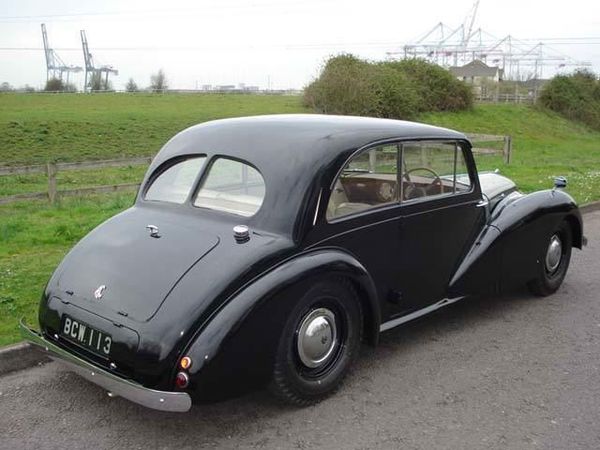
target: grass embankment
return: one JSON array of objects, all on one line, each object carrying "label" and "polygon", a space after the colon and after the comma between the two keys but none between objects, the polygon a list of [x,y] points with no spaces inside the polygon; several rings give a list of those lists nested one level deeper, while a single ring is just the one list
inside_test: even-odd
[{"label": "grass embankment", "polygon": [[[299,98],[274,96],[210,95],[134,96],[108,94],[87,96],[77,95],[60,95],[0,96],[0,165],[36,164],[52,159],[71,161],[153,154],[174,133],[193,123],[218,117],[279,112],[303,112]],[[53,207],[42,201],[24,202],[0,207],[0,346],[18,341],[17,322],[22,315],[35,324],[37,305],[43,288],[52,271],[73,244],[99,223],[130,205],[134,194],[112,194],[101,196],[64,199]],[[569,176],[569,190],[581,203],[600,199],[600,134],[558,117],[523,106],[503,105],[477,106],[472,112],[427,114],[421,117],[421,121],[470,132],[513,135],[515,151],[512,165],[500,167],[501,171],[515,180],[524,191],[550,187],[553,175]],[[65,188],[83,184],[108,184],[141,180],[143,168],[63,173],[59,186]],[[0,196],[27,190],[44,190],[45,177],[23,177],[0,177]],[[483,157],[478,161],[481,167],[489,169],[499,165],[498,159]],[[12,137],[7,137],[5,131],[13,127]],[[49,133],[39,132],[48,126]]]},{"label": "grass embankment", "polygon": [[[583,204],[600,199],[600,133],[561,117],[557,114],[539,110],[527,105],[483,105],[475,107],[472,111],[456,113],[434,113],[421,116],[420,121],[468,132],[512,135],[514,152],[511,165],[495,165],[503,174],[514,180],[522,191],[530,192],[551,187],[555,176],[563,175],[568,178],[569,185],[567,190],[579,203]],[[478,161],[478,166],[487,170],[492,168],[483,155]]]},{"label": "grass embankment", "polygon": [[260,114],[302,112],[300,97],[295,96],[215,94],[170,94],[166,95],[148,94],[29,94],[0,94],[0,165],[20,165],[43,164],[49,161],[81,161],[154,155],[165,142],[176,133],[191,125],[213,119]]},{"label": "grass embankment", "polygon": [[[154,155],[171,136],[191,125],[209,120],[229,117],[262,114],[303,112],[299,97],[278,96],[207,94],[184,95],[118,94],[106,94],[88,95],[70,94],[62,95],[42,94],[28,95],[6,94],[0,96],[0,165],[23,165],[44,164],[51,161],[56,162],[84,161]],[[58,172],[57,181],[59,190],[94,186],[136,182],[141,179],[147,167],[107,168],[100,170]],[[0,197],[29,192],[41,192],[47,190],[47,178],[42,174],[0,177]]]}]

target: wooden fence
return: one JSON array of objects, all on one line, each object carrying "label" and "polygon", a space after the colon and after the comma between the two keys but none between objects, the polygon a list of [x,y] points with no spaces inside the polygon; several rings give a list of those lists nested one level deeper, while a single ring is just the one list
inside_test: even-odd
[{"label": "wooden fence", "polygon": [[[75,196],[87,194],[134,190],[138,189],[140,183],[130,183],[98,186],[64,190],[59,190],[57,184],[57,172],[132,166],[149,165],[153,157],[138,157],[136,158],[64,163],[48,163],[44,165],[5,167],[0,167],[0,176],[39,174],[45,174],[48,180],[46,192],[26,193],[0,197],[0,205],[28,199],[48,199],[50,203],[55,203],[59,196]],[[476,134],[467,134],[468,138],[473,142],[474,146],[473,150],[474,154],[489,155],[501,154],[505,164],[510,164],[512,152],[512,141],[511,136]],[[488,143],[490,142],[502,143],[502,149],[480,147],[478,143]]]},{"label": "wooden fence", "polygon": [[473,97],[476,103],[505,103],[528,104],[535,104],[537,96],[536,94],[529,95],[519,94],[510,94],[506,93],[504,94],[491,94],[485,95],[477,94]]},{"label": "wooden fence", "polygon": [[93,193],[102,193],[131,190],[135,190],[139,187],[139,183],[130,183],[98,186],[64,190],[59,190],[57,184],[57,175],[59,171],[68,171],[98,169],[112,167],[123,167],[145,165],[149,165],[153,157],[138,157],[136,158],[64,163],[48,163],[44,165],[5,167],[0,167],[0,176],[39,174],[41,173],[47,176],[48,184],[48,188],[46,192],[27,193],[13,195],[4,197],[0,197],[0,204],[29,199],[42,199],[46,198],[53,204],[59,196],[74,196]]},{"label": "wooden fence", "polygon": [[[492,135],[484,134],[468,133],[467,136],[473,144],[473,153],[476,155],[488,155],[501,154],[505,164],[510,164],[512,157],[512,137],[509,135]],[[481,143],[489,143],[492,142],[502,143],[502,149],[486,148],[479,145]]]}]

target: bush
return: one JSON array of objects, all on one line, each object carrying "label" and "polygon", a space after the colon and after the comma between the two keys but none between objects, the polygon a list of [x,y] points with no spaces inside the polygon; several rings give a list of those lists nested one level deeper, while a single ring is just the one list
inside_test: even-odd
[{"label": "bush", "polygon": [[304,104],[320,112],[330,114],[361,115],[402,119],[410,119],[422,112],[469,109],[473,103],[471,90],[464,83],[456,79],[446,70],[433,64],[420,60],[407,60],[396,62],[379,62],[371,63],[347,54],[330,58],[326,63],[319,77],[304,89]]},{"label": "bush", "polygon": [[57,78],[51,78],[47,80],[44,90],[50,92],[76,92],[77,88],[74,84],[65,82],[61,79]]},{"label": "bush", "polygon": [[326,64],[319,78],[304,89],[304,104],[326,114],[341,114],[372,115],[376,113],[378,100],[375,90],[375,80],[373,76],[374,71],[371,65],[351,55],[343,55],[330,59]]},{"label": "bush", "polygon": [[463,110],[471,108],[473,104],[472,89],[463,82],[457,79],[447,70],[439,66],[423,60],[415,59],[402,60],[402,61],[384,63],[406,74],[413,83],[414,88],[416,89],[420,98],[421,111],[452,111]]},{"label": "bush", "polygon": [[107,79],[106,75],[103,76],[101,72],[93,72],[90,77],[88,82],[88,86],[91,91],[94,92],[104,91],[108,91],[112,90],[112,83]]},{"label": "bush", "polygon": [[586,70],[581,70],[569,75],[557,75],[544,87],[538,101],[540,105],[551,110],[556,112],[569,119],[582,122],[595,129],[600,129],[600,81],[594,73]]},{"label": "bush", "polygon": [[387,118],[411,118],[418,112],[422,110],[420,103],[421,99],[414,82],[402,71],[388,63],[382,63],[378,65],[375,77],[375,86],[374,88],[378,98],[378,107],[375,116]]}]

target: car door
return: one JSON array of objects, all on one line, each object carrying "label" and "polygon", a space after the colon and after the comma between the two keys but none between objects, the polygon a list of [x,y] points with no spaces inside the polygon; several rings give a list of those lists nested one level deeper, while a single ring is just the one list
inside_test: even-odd
[{"label": "car door", "polygon": [[466,143],[432,141],[404,142],[400,147],[400,211],[401,219],[398,235],[399,254],[397,255],[398,287],[402,305],[407,309],[416,310],[445,298],[448,283],[461,260],[472,244],[485,220],[485,210],[476,176],[473,160]]},{"label": "car door", "polygon": [[[339,247],[351,253],[367,270],[375,283],[384,321],[407,313],[443,298],[452,272],[483,224],[486,212],[479,205],[481,197],[472,160],[464,159],[470,155],[454,142],[426,142],[386,143],[368,148],[352,156],[333,182],[327,201],[325,224],[315,228],[308,239],[309,247],[316,245]],[[430,170],[440,172],[439,182]],[[430,171],[413,170],[425,167]]]},{"label": "car door", "polygon": [[333,183],[327,199],[326,220],[323,226],[314,228],[314,234],[308,239],[317,245],[339,247],[352,254],[367,270],[373,279],[378,292],[384,318],[397,313],[401,306],[396,301],[399,284],[397,263],[400,252],[399,232],[401,224],[398,177],[400,147],[398,143],[386,143],[368,148],[352,156],[342,169]]}]

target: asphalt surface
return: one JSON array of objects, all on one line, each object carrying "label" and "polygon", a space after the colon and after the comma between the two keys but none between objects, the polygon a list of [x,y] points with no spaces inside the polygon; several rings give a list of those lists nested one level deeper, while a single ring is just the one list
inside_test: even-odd
[{"label": "asphalt surface", "polygon": [[385,448],[435,448],[600,449],[600,211],[584,216],[589,245],[584,252],[575,251],[567,278],[559,293],[547,298],[535,298],[524,292],[498,298],[472,299],[460,302],[420,320],[384,334],[378,349],[365,348],[350,377],[336,395],[317,405],[301,409],[281,406],[262,391],[219,404],[196,406],[187,414],[173,414],[147,410],[120,398],[110,399],[102,390],[53,363],[0,377],[0,449],[63,448],[337,448],[350,449]]}]

